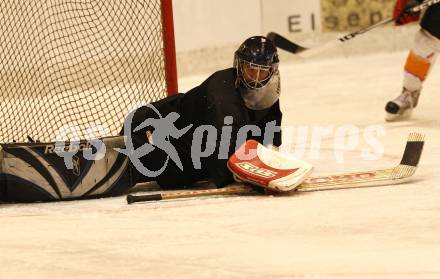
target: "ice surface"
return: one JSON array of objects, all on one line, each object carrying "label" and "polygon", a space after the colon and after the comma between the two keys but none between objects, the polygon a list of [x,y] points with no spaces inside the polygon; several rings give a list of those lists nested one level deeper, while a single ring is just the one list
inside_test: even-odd
[{"label": "ice surface", "polygon": [[[0,278],[274,278],[440,278],[440,191],[439,184],[440,140],[439,104],[440,67],[435,68],[426,82],[419,104],[412,120],[398,123],[384,123],[383,110],[386,101],[396,96],[401,88],[402,70],[406,52],[345,59],[281,64],[283,124],[292,126],[294,130],[300,126],[332,126],[336,129],[345,124],[356,125],[361,134],[368,125],[384,125],[386,137],[379,137],[385,149],[385,155],[378,161],[362,161],[360,150],[366,146],[362,142],[354,149],[344,153],[344,163],[336,162],[334,151],[335,133],[326,136],[322,142],[319,157],[310,153],[310,140],[307,140],[303,158],[315,164],[315,174],[333,173],[342,171],[373,169],[396,165],[399,161],[409,131],[419,131],[427,134],[424,153],[413,183],[398,186],[304,193],[289,197],[239,197],[145,203],[127,205],[123,197],[83,201],[20,205],[0,205]],[[186,90],[202,81],[207,76],[198,76],[180,80],[181,89]]]}]

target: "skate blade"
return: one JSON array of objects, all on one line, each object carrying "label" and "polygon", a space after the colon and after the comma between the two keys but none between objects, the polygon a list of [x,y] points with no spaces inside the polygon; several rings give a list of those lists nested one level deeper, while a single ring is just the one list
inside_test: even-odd
[{"label": "skate blade", "polygon": [[406,120],[410,118],[412,113],[412,109],[409,109],[404,112],[405,113],[399,114],[394,114],[386,112],[385,119],[385,120],[389,122],[400,121]]}]

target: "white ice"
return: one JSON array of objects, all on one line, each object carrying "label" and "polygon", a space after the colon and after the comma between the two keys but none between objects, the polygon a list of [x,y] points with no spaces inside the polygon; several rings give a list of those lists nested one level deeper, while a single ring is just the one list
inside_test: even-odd
[{"label": "white ice", "polygon": [[[345,124],[355,125],[361,134],[368,125],[384,125],[387,135],[378,137],[385,148],[383,157],[375,161],[366,161],[361,158],[362,140],[355,148],[343,154],[344,163],[336,163],[334,153],[335,132],[324,137],[318,158],[312,157],[306,148],[303,158],[315,164],[314,175],[393,166],[399,162],[407,135],[411,130],[426,133],[426,143],[420,166],[412,182],[396,186],[304,193],[289,197],[236,197],[144,203],[127,205],[124,197],[84,201],[0,206],[0,278],[418,278],[440,278],[440,190],[439,186],[440,138],[439,105],[440,67],[434,68],[422,94],[419,105],[410,121],[389,124],[383,121],[385,102],[399,93],[403,75],[402,70],[406,52],[287,64],[282,64],[282,109],[284,113],[284,124],[295,128],[302,126],[312,127],[333,125],[335,130]],[[206,75],[180,80],[181,89],[186,90],[202,81]]]}]

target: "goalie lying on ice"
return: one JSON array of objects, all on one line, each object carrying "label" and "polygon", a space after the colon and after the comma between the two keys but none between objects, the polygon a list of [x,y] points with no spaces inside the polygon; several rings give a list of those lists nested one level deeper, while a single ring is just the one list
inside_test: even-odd
[{"label": "goalie lying on ice", "polygon": [[[51,143],[3,144],[0,195],[2,200],[19,202],[60,200],[110,196],[124,193],[138,182],[155,181],[164,189],[185,188],[200,180],[210,180],[219,188],[235,181],[226,163],[236,149],[248,140],[277,146],[281,145],[281,121],[282,115],[279,104],[280,82],[278,67],[278,56],[275,46],[264,37],[257,36],[247,39],[235,53],[234,67],[216,72],[200,85],[185,94],[178,94],[138,108],[130,113],[125,122],[122,132],[125,136],[105,138],[94,142],[82,141],[78,143]],[[260,152],[262,148],[252,143],[243,147],[258,150],[257,157],[241,160],[240,156],[234,156],[229,166],[236,178],[264,186],[279,190],[289,189],[302,181],[302,175],[292,178],[291,174],[304,167],[307,171],[303,172],[304,177],[310,172],[310,166],[293,166],[294,171],[282,172],[282,175],[269,176],[276,172],[276,168],[269,166],[275,162],[264,159]],[[286,188],[286,183],[269,183],[272,178],[278,181],[284,176],[290,176],[292,182]],[[255,179],[264,175],[265,179]]]}]

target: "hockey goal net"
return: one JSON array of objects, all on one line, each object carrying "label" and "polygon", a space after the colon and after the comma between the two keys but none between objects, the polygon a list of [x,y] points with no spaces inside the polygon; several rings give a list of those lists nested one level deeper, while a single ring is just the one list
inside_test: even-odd
[{"label": "hockey goal net", "polygon": [[27,142],[29,137],[42,142],[55,140],[61,127],[72,127],[79,132],[81,138],[87,137],[89,131],[99,132],[99,136],[117,135],[121,129],[125,116],[129,109],[141,102],[153,101],[177,91],[173,26],[171,0],[126,0],[122,1],[104,0],[37,0],[33,1],[3,0],[0,4],[0,114],[0,142]]}]

